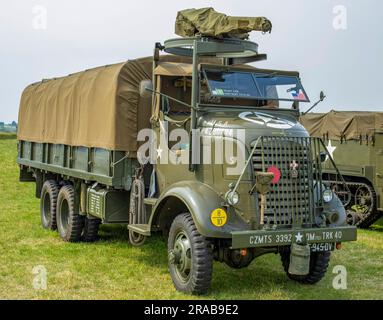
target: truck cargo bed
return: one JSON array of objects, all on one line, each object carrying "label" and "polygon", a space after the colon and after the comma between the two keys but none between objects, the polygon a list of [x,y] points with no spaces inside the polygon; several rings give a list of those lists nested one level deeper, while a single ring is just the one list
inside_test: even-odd
[{"label": "truck cargo bed", "polygon": [[20,165],[62,175],[99,183],[119,189],[130,190],[132,180],[130,179],[134,174],[134,170],[138,165],[137,159],[127,157],[125,152],[96,148],[80,147],[48,143],[38,143],[27,141],[19,141],[17,161]]}]

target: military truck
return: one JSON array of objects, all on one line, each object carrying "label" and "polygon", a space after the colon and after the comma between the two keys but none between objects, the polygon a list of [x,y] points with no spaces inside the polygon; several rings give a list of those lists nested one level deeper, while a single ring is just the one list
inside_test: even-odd
[{"label": "military truck", "polygon": [[[312,136],[322,138],[335,161],[351,192],[351,197],[347,202],[346,207],[349,224],[364,228],[368,227],[378,220],[383,215],[383,112],[333,111],[326,113],[310,113],[301,117],[301,121]],[[327,161],[323,167],[323,180],[327,180],[338,194],[342,194],[344,190],[333,178],[333,169],[328,167]]]},{"label": "military truck", "polygon": [[[298,72],[260,69],[248,64],[266,59],[266,55],[258,53],[258,44],[245,39],[250,30],[271,31],[271,22],[265,18],[242,18],[228,17],[209,8],[179,12],[175,30],[181,37],[155,44],[153,57],[131,60],[33,84],[24,90],[20,103],[17,162],[20,166],[20,181],[36,182],[36,196],[40,198],[41,222],[44,228],[57,230],[64,241],[95,241],[100,224],[127,224],[130,243],[136,246],[142,245],[147,237],[159,232],[167,238],[169,270],[176,290],[193,294],[204,294],[209,290],[214,261],[224,262],[232,268],[246,268],[255,258],[268,253],[280,254],[284,270],[290,279],[303,283],[315,284],[325,275],[332,250],[340,249],[342,242],[356,240],[356,227],[346,225],[346,213],[341,201],[333,191],[322,182],[322,162],[326,156],[332,158],[321,139],[311,137],[299,122],[299,103],[309,101]],[[343,179],[331,160],[337,180]]]}]

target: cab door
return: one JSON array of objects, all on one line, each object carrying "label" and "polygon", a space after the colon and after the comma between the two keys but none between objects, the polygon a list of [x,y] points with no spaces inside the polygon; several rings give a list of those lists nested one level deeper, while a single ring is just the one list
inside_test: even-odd
[{"label": "cab door", "polygon": [[[168,187],[177,182],[184,180],[194,180],[196,175],[188,170],[189,154],[190,108],[164,96],[159,98],[157,107],[158,111],[158,124],[155,128],[157,139],[156,175],[160,194]],[[158,91],[185,103],[190,103],[191,99],[191,80],[185,77],[175,76],[158,76],[157,85],[157,91]]]}]

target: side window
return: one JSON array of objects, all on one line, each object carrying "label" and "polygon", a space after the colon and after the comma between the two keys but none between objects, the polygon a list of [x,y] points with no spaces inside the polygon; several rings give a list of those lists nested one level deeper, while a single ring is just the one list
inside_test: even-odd
[{"label": "side window", "polygon": [[[165,97],[161,96],[161,109],[167,121],[168,139],[168,145],[169,149],[184,151],[182,150],[188,150],[189,146],[188,141],[188,134],[190,126],[190,115],[191,111],[189,107]],[[161,78],[162,83],[161,88],[161,92],[171,97],[188,104],[191,103],[191,77],[175,77],[165,76]]]},{"label": "side window", "polygon": [[[190,105],[191,101],[191,77],[162,77],[162,92],[167,95]],[[190,108],[170,99],[162,97],[161,104],[161,109],[164,114],[171,116],[184,117],[190,115]]]}]

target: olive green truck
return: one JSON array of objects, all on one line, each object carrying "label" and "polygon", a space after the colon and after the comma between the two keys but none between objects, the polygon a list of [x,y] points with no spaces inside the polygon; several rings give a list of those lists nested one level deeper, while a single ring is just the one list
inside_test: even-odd
[{"label": "olive green truck", "polygon": [[[322,165],[328,158],[335,178],[346,191],[347,184],[339,173],[325,144],[318,138],[312,138],[299,122],[299,103],[309,101],[297,72],[260,69],[247,64],[266,59],[265,55],[258,53],[258,45],[243,38],[245,19],[253,30],[271,31],[271,24],[266,18],[242,18],[240,26],[216,36],[198,32],[193,36],[180,32],[191,11],[179,12],[178,32],[182,37],[155,44],[154,56],[88,70],[65,77],[42,81],[28,86],[23,93],[20,104],[17,161],[20,167],[20,181],[36,182],[36,196],[40,198],[41,222],[44,228],[56,230],[65,242],[95,241],[100,223],[127,225],[131,245],[141,246],[147,237],[159,232],[167,238],[169,272],[177,290],[194,294],[204,294],[209,290],[212,277],[213,261],[224,262],[232,268],[245,268],[256,258],[267,253],[280,254],[283,267],[289,278],[302,283],[315,284],[325,275],[332,250],[340,249],[342,242],[356,240],[356,227],[347,225],[344,203],[322,179]],[[203,8],[205,14],[218,14]],[[230,23],[239,22],[231,16]]]},{"label": "olive green truck", "polygon": [[[301,117],[301,122],[312,136],[322,138],[338,167],[351,192],[351,196],[345,205],[347,212],[347,220],[350,225],[367,228],[383,216],[383,112],[347,111],[332,111],[328,113],[310,113]],[[344,191],[342,187],[333,180],[333,169],[327,166],[328,162],[323,165],[323,180],[327,180],[338,194]]]}]

